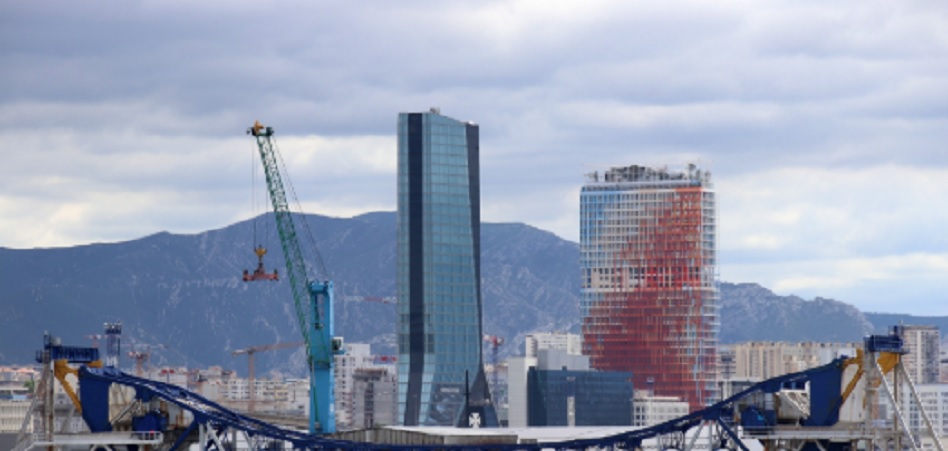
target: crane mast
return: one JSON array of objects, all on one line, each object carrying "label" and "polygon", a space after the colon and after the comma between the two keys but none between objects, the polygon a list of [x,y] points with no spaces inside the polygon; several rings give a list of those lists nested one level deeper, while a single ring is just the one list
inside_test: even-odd
[{"label": "crane mast", "polygon": [[[267,187],[272,203],[279,236],[285,259],[286,268],[301,331],[306,346],[310,376],[310,406],[309,425],[310,433],[332,433],[336,431],[334,409],[334,385],[333,356],[342,348],[333,338],[333,281],[313,281],[308,278],[304,259],[287,199],[272,141],[273,129],[256,123],[246,131],[255,138],[264,168]],[[326,271],[321,268],[324,276]]]}]

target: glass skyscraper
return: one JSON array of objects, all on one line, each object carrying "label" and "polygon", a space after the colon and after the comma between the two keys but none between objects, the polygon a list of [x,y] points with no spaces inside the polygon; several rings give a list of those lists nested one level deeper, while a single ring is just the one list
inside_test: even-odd
[{"label": "glass skyscraper", "polygon": [[441,115],[437,108],[425,113],[400,113],[398,121],[398,353],[398,415],[404,425],[472,425],[486,426],[496,424],[496,414],[491,406],[482,361],[482,318],[480,280],[479,128],[476,124],[460,121]]}]

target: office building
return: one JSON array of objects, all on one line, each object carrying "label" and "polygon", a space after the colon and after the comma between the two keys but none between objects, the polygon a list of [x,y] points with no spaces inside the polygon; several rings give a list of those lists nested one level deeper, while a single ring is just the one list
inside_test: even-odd
[{"label": "office building", "polygon": [[632,426],[632,407],[633,387],[631,381],[631,372],[608,372],[555,369],[545,370],[534,367],[529,369],[527,378],[528,406],[528,426]]},{"label": "office building", "polygon": [[904,349],[907,353],[902,358],[905,368],[912,380],[917,384],[931,384],[938,383],[940,378],[940,331],[937,326],[915,325],[898,325],[893,328],[896,335],[902,338],[904,345]]},{"label": "office building", "polygon": [[582,352],[581,336],[576,334],[543,332],[536,332],[526,336],[524,344],[526,357],[536,357],[539,350],[550,349],[560,349],[571,355],[580,355]]},{"label": "office building", "polygon": [[[948,437],[948,384],[920,384],[914,386],[920,402],[916,402],[907,384],[901,384],[898,398],[899,410],[904,416],[906,420],[905,426],[911,430],[921,445],[918,449],[937,449],[928,433],[927,426],[920,410],[924,405],[925,413],[932,424],[935,433],[943,443]],[[877,392],[880,418],[893,415],[893,402],[885,393],[883,387]]]},{"label": "office building", "polygon": [[[372,354],[370,343],[345,343],[345,354],[334,355],[335,393],[335,407],[337,428],[368,427],[364,423],[395,425],[395,413],[387,414],[384,408],[379,409],[379,415],[375,415],[372,410],[376,403],[375,396],[382,396],[377,403],[394,406],[395,385],[394,381],[395,369],[394,363],[384,358]],[[385,390],[382,385],[390,379],[392,380],[392,390]],[[385,401],[383,392],[392,395],[391,401]],[[367,406],[370,410],[367,414],[365,410]],[[369,384],[368,388],[363,385]]]},{"label": "office building", "polygon": [[693,411],[716,400],[715,373],[715,352],[719,331],[719,295],[716,270],[716,217],[715,197],[709,172],[692,165],[680,171],[635,166],[611,168],[603,173],[590,173],[581,191],[580,234],[582,289],[581,302],[583,353],[590,356],[593,368],[604,371],[629,371],[633,373],[635,385],[642,388],[652,380],[655,395],[677,397],[689,403]]},{"label": "office building", "polygon": [[508,367],[507,392],[508,399],[507,424],[510,427],[526,427],[528,424],[528,402],[527,383],[529,370],[537,366],[539,361],[536,357],[517,356],[519,357],[512,357],[507,360]]},{"label": "office building", "polygon": [[742,342],[730,346],[734,361],[734,370],[731,376],[738,379],[747,378],[758,380],[763,380],[818,367],[827,364],[840,357],[854,357],[860,345],[856,343],[811,342]]},{"label": "office building", "polygon": [[21,383],[0,382],[0,433],[14,433],[19,431],[30,407],[32,398],[27,387]]},{"label": "office building", "polygon": [[508,359],[508,371],[509,405],[508,421],[510,427],[545,426],[631,426],[631,402],[633,390],[630,372],[603,372],[591,370],[588,356],[568,353],[566,349],[539,349],[535,356],[521,356]]},{"label": "office building", "polygon": [[352,416],[353,420],[352,425],[357,428],[367,429],[385,425],[393,425],[397,423],[397,377],[387,368],[378,367],[374,368],[358,368],[353,373],[353,391],[352,400],[353,412]]},{"label": "office building", "polygon": [[633,411],[632,420],[632,426],[647,427],[663,423],[689,414],[689,404],[680,400],[676,397],[664,396],[655,396],[651,394],[649,390],[635,390],[632,407]]},{"label": "office building", "polygon": [[940,350],[939,369],[939,382],[944,384],[948,382],[948,350],[943,348]]},{"label": "office building", "polygon": [[[476,124],[460,121],[441,115],[437,109],[422,113],[400,113],[398,121],[398,233],[397,251],[398,339],[398,414],[403,426],[432,425],[448,426],[465,424],[469,420],[484,426],[496,426],[496,414],[492,407],[483,365],[480,248],[479,130]],[[467,412],[474,407],[478,412]]]}]

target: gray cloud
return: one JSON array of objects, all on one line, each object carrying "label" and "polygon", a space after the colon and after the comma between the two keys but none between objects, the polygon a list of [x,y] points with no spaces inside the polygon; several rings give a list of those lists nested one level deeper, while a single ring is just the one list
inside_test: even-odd
[{"label": "gray cloud", "polygon": [[242,133],[257,118],[275,127],[304,206],[320,213],[346,215],[373,209],[394,209],[394,136],[396,112],[440,106],[445,114],[481,124],[484,218],[493,221],[523,221],[578,239],[578,191],[584,173],[614,165],[701,162],[712,167],[722,205],[720,241],[723,278],[767,282],[780,289],[836,295],[850,302],[885,302],[877,281],[854,276],[860,261],[884,261],[893,291],[944,299],[933,277],[912,281],[905,275],[945,256],[947,243],[940,232],[948,218],[937,208],[948,200],[948,186],[943,182],[948,160],[948,7],[943,2],[819,1],[682,3],[674,5],[620,2],[373,2],[357,3],[276,1],[190,2],[144,1],[130,2],[8,2],[0,7],[0,137],[6,144],[0,174],[0,246],[25,247],[130,239],[157,231],[196,232],[245,218],[253,144]]}]

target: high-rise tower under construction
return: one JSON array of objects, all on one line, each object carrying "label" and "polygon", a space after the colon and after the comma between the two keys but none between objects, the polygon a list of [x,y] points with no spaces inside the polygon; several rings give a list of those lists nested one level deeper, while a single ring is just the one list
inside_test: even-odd
[{"label": "high-rise tower under construction", "polygon": [[656,395],[677,396],[688,402],[692,411],[715,400],[714,369],[719,324],[718,319],[719,299],[716,271],[716,238],[715,199],[709,173],[692,164],[680,171],[634,166],[614,167],[603,173],[589,174],[581,193],[581,218],[582,328],[584,353],[589,355],[592,367],[606,371],[632,371],[635,389],[652,389]]}]

